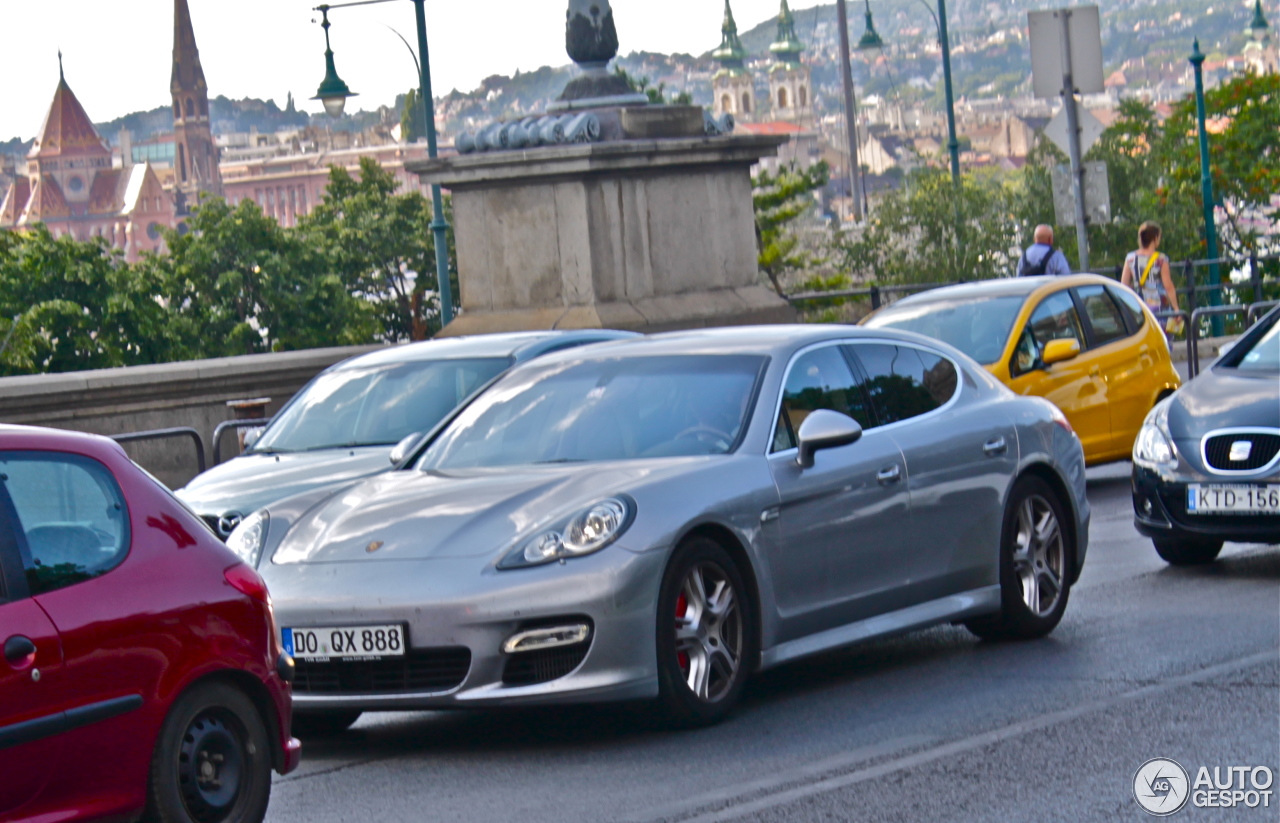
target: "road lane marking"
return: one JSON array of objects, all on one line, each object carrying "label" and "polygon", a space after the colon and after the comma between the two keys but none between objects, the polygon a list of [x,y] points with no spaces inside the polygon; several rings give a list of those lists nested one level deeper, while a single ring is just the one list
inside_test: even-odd
[{"label": "road lane marking", "polygon": [[648,808],[635,815],[619,818],[619,823],[645,823],[649,821],[675,819],[707,807],[734,801],[746,795],[757,794],[796,783],[810,781],[820,777],[867,761],[932,744],[938,741],[937,737],[922,735],[910,735],[855,749],[763,778],[733,785],[661,806]]},{"label": "road lane marking", "polygon": [[1071,708],[1033,718],[845,774],[835,776],[726,808],[683,819],[679,823],[723,823],[798,800],[844,788],[990,745],[1002,742],[1090,714],[1107,710],[1131,701],[1153,696],[1184,686],[1203,682],[1240,669],[1244,669],[1280,659],[1280,651],[1270,650],[1174,677],[1121,694],[1087,702]]}]

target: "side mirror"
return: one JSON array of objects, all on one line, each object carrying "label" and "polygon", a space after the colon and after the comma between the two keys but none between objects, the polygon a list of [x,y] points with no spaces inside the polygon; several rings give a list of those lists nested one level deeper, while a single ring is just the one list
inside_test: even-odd
[{"label": "side mirror", "polygon": [[259,439],[263,430],[261,427],[250,429],[244,433],[243,440],[243,450],[247,451],[251,449]]},{"label": "side mirror", "polygon": [[863,430],[859,423],[844,414],[829,410],[817,410],[808,415],[799,428],[797,464],[804,469],[814,466],[814,454],[820,450],[834,448],[852,444],[861,438]]},{"label": "side mirror", "polygon": [[1046,345],[1042,354],[1042,361],[1046,366],[1072,359],[1080,354],[1080,346],[1078,341],[1074,339],[1058,339],[1051,341]]},{"label": "side mirror", "polygon": [[422,437],[422,432],[413,432],[397,443],[390,453],[389,460],[392,465],[398,465],[404,461],[412,453]]},{"label": "side mirror", "polygon": [[1236,347],[1238,340],[1234,340],[1221,344],[1218,348],[1217,352],[1219,357],[1227,355],[1230,351]]}]

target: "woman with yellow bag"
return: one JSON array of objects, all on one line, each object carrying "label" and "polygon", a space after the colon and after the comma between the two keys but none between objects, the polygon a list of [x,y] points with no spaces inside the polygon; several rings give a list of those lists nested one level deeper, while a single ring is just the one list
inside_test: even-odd
[{"label": "woman with yellow bag", "polygon": [[[1172,280],[1170,262],[1167,256],[1158,252],[1162,231],[1155,222],[1144,222],[1139,229],[1140,249],[1127,255],[1121,277],[1121,283],[1134,289],[1153,312],[1179,311],[1176,289]],[[1184,319],[1180,317],[1167,318],[1165,329],[1171,336],[1180,333],[1184,327]]]}]

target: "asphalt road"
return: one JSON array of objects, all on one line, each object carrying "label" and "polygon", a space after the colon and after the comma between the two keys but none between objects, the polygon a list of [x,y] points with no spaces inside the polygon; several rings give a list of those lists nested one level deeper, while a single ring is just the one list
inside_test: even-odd
[{"label": "asphalt road", "polygon": [[653,726],[639,707],[475,714],[411,713],[368,715],[342,736],[305,741],[303,766],[274,785],[269,821],[466,821],[655,823],[659,821],[1073,821],[1149,819],[1131,796],[1135,771],[1151,757],[1172,757],[1195,775],[1200,766],[1270,766],[1277,778],[1269,809],[1184,808],[1174,819],[1280,821],[1280,547],[1228,545],[1217,565],[1196,571],[1167,568],[1132,527],[1126,464],[1091,470],[1089,495],[1094,508],[1090,555],[1061,625],[1049,639],[1020,644],[981,643],[961,628],[940,628],[825,655],[767,672],[751,683],[744,704],[727,722],[710,729],[673,733]]}]

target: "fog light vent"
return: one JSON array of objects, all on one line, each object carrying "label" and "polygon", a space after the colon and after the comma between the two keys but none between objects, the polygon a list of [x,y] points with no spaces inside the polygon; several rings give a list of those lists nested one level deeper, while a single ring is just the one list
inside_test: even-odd
[{"label": "fog light vent", "polygon": [[578,644],[587,640],[590,634],[590,625],[583,623],[529,629],[514,634],[503,644],[502,651],[508,654],[537,651]]}]

